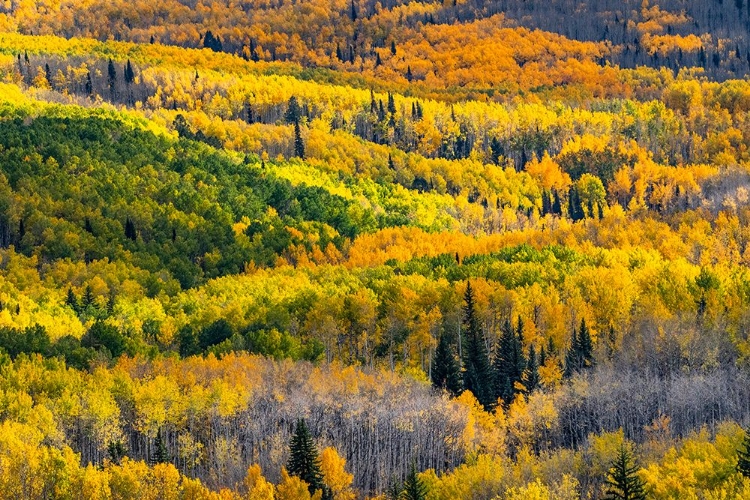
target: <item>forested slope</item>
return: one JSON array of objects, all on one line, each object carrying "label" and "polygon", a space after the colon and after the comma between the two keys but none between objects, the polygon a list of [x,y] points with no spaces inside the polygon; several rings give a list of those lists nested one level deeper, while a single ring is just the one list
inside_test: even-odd
[{"label": "forested slope", "polygon": [[[0,496],[6,498],[488,498],[602,498],[615,481],[618,457],[650,498],[746,498],[750,489],[750,454],[742,427],[750,422],[749,359],[750,243],[750,84],[742,78],[747,68],[745,2],[493,2],[160,2],[40,2],[11,0],[0,5],[0,405]],[[318,449],[320,471],[300,471],[298,463]]]}]

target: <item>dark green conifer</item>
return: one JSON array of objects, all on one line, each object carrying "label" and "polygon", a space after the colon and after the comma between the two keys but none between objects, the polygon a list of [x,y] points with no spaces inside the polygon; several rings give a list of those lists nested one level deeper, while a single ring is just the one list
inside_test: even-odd
[{"label": "dark green conifer", "polygon": [[168,463],[170,461],[170,457],[168,451],[164,442],[162,438],[161,430],[158,429],[154,444],[154,452],[152,458],[152,464],[164,463]]},{"label": "dark green conifer", "polygon": [[608,500],[645,500],[646,498],[644,481],[637,475],[638,468],[632,455],[624,444],[622,445],[615,460],[612,463],[606,479],[606,483],[608,487],[605,498]]},{"label": "dark green conifer", "polygon": [[307,483],[310,494],[314,494],[318,490],[324,491],[323,478],[317,448],[307,427],[304,419],[299,419],[296,425],[295,431],[290,443],[290,455],[287,467],[289,474],[293,475],[298,477]]},{"label": "dark green conifer", "polygon": [[301,136],[301,132],[299,122],[295,120],[294,127],[294,152],[295,156],[299,158],[304,159],[305,155],[305,149],[303,140]]},{"label": "dark green conifer", "polygon": [[427,496],[427,488],[418,476],[415,464],[412,462],[409,473],[406,478],[400,497],[401,500],[425,500]]},{"label": "dark green conifer", "polygon": [[448,335],[444,333],[441,334],[437,348],[435,352],[431,374],[432,382],[435,387],[446,390],[454,396],[458,395],[462,389],[460,373],[460,369]]},{"label": "dark green conifer", "polygon": [[741,448],[738,451],[738,456],[737,471],[741,474],[746,478],[750,478],[750,430],[746,430]]},{"label": "dark green conifer", "polygon": [[471,391],[486,410],[494,407],[496,401],[493,388],[493,376],[487,351],[475,309],[473,290],[468,282],[465,294],[464,318],[465,334],[464,364],[465,370],[463,375],[464,388]]}]

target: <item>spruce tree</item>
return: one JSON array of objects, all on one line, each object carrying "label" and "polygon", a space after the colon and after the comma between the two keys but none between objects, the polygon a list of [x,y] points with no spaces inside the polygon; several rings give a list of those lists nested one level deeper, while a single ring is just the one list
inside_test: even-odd
[{"label": "spruce tree", "polygon": [[324,490],[323,476],[318,455],[318,451],[304,420],[305,419],[299,419],[296,426],[295,431],[290,443],[290,455],[287,467],[289,473],[300,478],[308,484],[308,489],[311,495],[318,490]]},{"label": "spruce tree", "polygon": [[514,357],[516,337],[509,320],[506,319],[503,325],[500,338],[495,348],[493,363],[493,367],[495,382],[495,398],[501,398],[508,405],[513,399],[515,356]]},{"label": "spruce tree", "polygon": [[305,149],[303,140],[301,136],[301,132],[300,128],[299,121],[294,121],[294,152],[295,156],[303,160],[305,156]]},{"label": "spruce tree", "polygon": [[465,340],[464,363],[465,370],[463,377],[465,390],[470,390],[485,409],[491,409],[495,403],[493,387],[493,377],[488,355],[479,325],[474,302],[474,293],[468,281],[464,298],[465,302],[464,311]]},{"label": "spruce tree", "polygon": [[606,483],[608,487],[605,498],[608,500],[644,500],[646,499],[644,482],[638,477],[637,472],[638,468],[631,454],[628,450],[625,445],[622,445],[617,456],[612,463],[606,479]]},{"label": "spruce tree", "polygon": [[152,464],[165,463],[170,462],[170,457],[165,444],[162,438],[161,431],[158,429],[156,438],[154,444],[154,452],[152,458]]},{"label": "spruce tree", "polygon": [[578,337],[580,353],[580,361],[582,368],[592,367],[594,365],[593,350],[593,345],[590,332],[585,322],[585,319],[582,319],[579,331]]},{"label": "spruce tree", "polygon": [[73,309],[76,313],[80,313],[80,306],[79,301],[72,288],[73,287],[69,287],[66,300],[66,304]]},{"label": "spruce tree", "polygon": [[747,429],[743,440],[742,447],[738,452],[738,456],[737,471],[745,477],[750,479],[750,429]]},{"label": "spruce tree", "polygon": [[403,486],[403,489],[400,495],[400,500],[425,500],[427,495],[427,488],[418,476],[415,464],[412,462],[409,473],[407,476]]},{"label": "spruce tree", "polygon": [[529,353],[525,375],[525,385],[527,393],[532,393],[539,385],[539,363],[537,359],[536,351],[534,345],[532,344],[529,349]]},{"label": "spruce tree", "polygon": [[437,348],[435,352],[431,374],[432,383],[435,387],[446,390],[454,396],[456,396],[461,392],[462,388],[459,365],[453,351],[449,337],[446,333],[441,334]]}]

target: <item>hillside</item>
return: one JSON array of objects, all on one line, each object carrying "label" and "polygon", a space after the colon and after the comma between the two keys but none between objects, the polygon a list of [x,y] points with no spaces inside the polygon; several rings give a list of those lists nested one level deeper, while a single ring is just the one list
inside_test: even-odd
[{"label": "hillside", "polygon": [[618,456],[649,498],[746,498],[750,493],[749,438],[742,428],[750,422],[750,148],[747,22],[750,6],[741,1],[709,2],[366,2],[99,2],[9,0],[0,8],[0,498],[553,499],[602,498],[615,483]]}]

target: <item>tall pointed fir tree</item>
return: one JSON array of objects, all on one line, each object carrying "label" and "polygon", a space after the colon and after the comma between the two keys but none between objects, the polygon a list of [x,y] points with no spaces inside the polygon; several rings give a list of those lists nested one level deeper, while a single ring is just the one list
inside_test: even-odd
[{"label": "tall pointed fir tree", "polygon": [[517,384],[522,382],[524,373],[526,369],[526,362],[523,352],[523,322],[519,316],[516,332],[508,319],[504,323],[501,336],[496,347],[493,362],[493,370],[495,378],[495,398],[502,398],[505,404],[510,404],[517,392]]},{"label": "tall pointed fir tree", "polygon": [[290,443],[290,455],[287,467],[289,473],[300,478],[308,484],[308,489],[311,495],[318,490],[324,491],[323,476],[316,446],[303,418],[299,419]]},{"label": "tall pointed fir tree", "polygon": [[168,451],[162,437],[161,429],[158,429],[154,444],[154,449],[151,462],[152,464],[166,463],[170,461],[170,457]]},{"label": "tall pointed fir tree", "polygon": [[737,471],[741,474],[746,478],[750,478],[750,428],[746,429],[742,445],[740,450],[738,450],[738,456]]},{"label": "tall pointed fir tree", "polygon": [[612,463],[606,478],[607,489],[605,498],[608,500],[645,500],[646,498],[644,481],[637,474],[638,468],[632,455],[624,444],[622,445],[617,456]]},{"label": "tall pointed fir tree", "polygon": [[565,356],[565,364],[564,377],[570,377],[575,373],[587,368],[594,366],[595,362],[593,355],[593,344],[590,332],[583,318],[579,330],[574,329],[572,334],[571,345]]},{"label": "tall pointed fir tree", "polygon": [[400,496],[399,495],[400,500],[425,500],[427,497],[427,489],[424,483],[420,479],[417,473],[415,464],[412,462],[409,473],[406,478]]},{"label": "tall pointed fir tree", "polygon": [[295,156],[303,160],[305,156],[305,149],[303,140],[301,136],[301,132],[300,128],[299,121],[294,121],[294,150]]},{"label": "tall pointed fir tree", "polygon": [[464,366],[465,370],[463,374],[464,388],[470,390],[484,408],[489,409],[494,407],[496,400],[494,396],[492,370],[477,316],[473,289],[468,281],[465,294],[464,319],[465,334],[464,339]]},{"label": "tall pointed fir tree", "polygon": [[438,388],[446,390],[454,396],[456,396],[461,392],[462,388],[460,369],[458,362],[454,353],[453,347],[449,337],[446,333],[442,333],[437,347],[434,356],[431,374],[431,379],[434,386]]},{"label": "tall pointed fir tree", "polygon": [[[535,346],[532,344],[529,349],[528,359],[524,376],[524,383],[527,393],[531,393],[539,387],[540,378],[539,377],[539,361],[537,358]],[[544,350],[542,347],[542,353]]]}]

